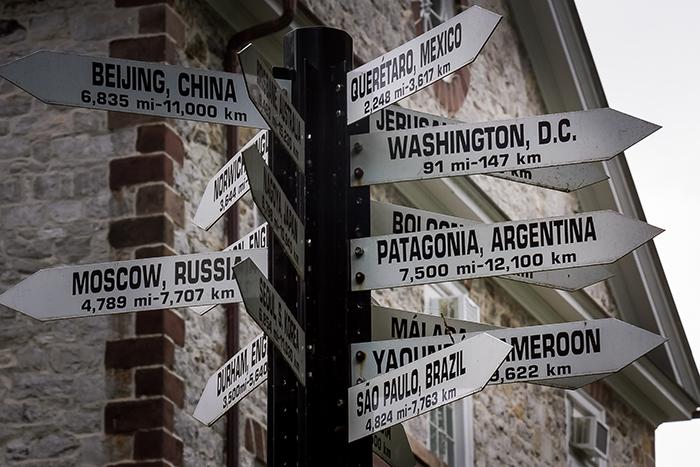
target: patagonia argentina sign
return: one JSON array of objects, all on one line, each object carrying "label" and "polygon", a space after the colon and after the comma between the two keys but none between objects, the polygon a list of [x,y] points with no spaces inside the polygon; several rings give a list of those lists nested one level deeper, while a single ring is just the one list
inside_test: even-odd
[{"label": "patagonia argentina sign", "polygon": [[612,263],[659,234],[662,230],[637,220],[626,217],[612,211],[595,211],[576,215],[535,220],[515,221],[460,227],[434,231],[387,235],[354,239],[350,243],[352,282],[352,290],[366,290],[406,286],[475,278],[535,272]]},{"label": "patagonia argentina sign", "polygon": [[0,296],[0,303],[39,320],[80,317],[161,309],[241,302],[242,298],[236,281],[234,266],[246,259],[250,259],[263,270],[267,271],[267,249],[250,249],[210,253],[206,253],[53,268],[40,270],[10,289]]},{"label": "patagonia argentina sign", "polygon": [[[371,235],[401,234],[405,233],[436,230],[478,225],[479,223],[472,220],[376,201],[371,201]],[[504,279],[573,291],[586,287],[611,277],[612,273],[603,264],[584,267],[551,271],[530,272],[503,276]]]},{"label": "patagonia argentina sign", "polygon": [[[571,388],[575,388],[618,371],[665,342],[666,338],[612,318],[517,328],[501,328],[489,330],[488,334],[513,346],[504,362],[490,377],[488,384],[500,384],[518,382],[525,382]],[[364,356],[363,362],[353,361],[352,366],[353,380],[373,378],[378,375],[388,373],[434,353],[451,347],[454,343],[478,334],[473,332],[463,334],[441,335],[407,338],[409,334],[404,327],[391,328],[391,339],[351,345],[351,356],[360,353]],[[403,312],[412,321],[421,322],[426,315]],[[427,317],[433,323],[437,317]]]},{"label": "patagonia argentina sign", "polygon": [[45,51],[40,51],[0,67],[1,76],[45,103],[198,121],[266,129],[267,125],[248,96],[243,75],[121,59],[96,57]]},{"label": "patagonia argentina sign", "polygon": [[423,34],[379,57],[347,73],[347,123],[352,123],[420,90],[475,60],[477,56],[501,19],[501,16],[477,6],[473,6]]},{"label": "patagonia argentina sign", "polygon": [[522,118],[502,121],[470,124],[464,123],[425,128],[373,133],[351,136],[351,145],[354,149],[351,158],[351,172],[363,175],[354,179],[354,184],[363,185],[522,170],[608,160],[661,127],[608,108],[591,110]]},{"label": "patagonia argentina sign", "polygon": [[[485,174],[489,176],[566,192],[574,191],[609,178],[602,164],[598,163],[581,163],[581,164],[557,166],[537,169],[521,169],[504,172],[496,172]],[[369,132],[372,133],[447,125],[464,123],[456,120],[403,108],[396,105],[392,105],[378,112],[373,113],[369,119]]]}]

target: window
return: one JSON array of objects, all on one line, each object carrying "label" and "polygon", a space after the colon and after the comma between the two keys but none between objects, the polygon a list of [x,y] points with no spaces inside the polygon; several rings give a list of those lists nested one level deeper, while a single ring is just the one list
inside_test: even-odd
[{"label": "window", "polygon": [[[429,431],[427,445],[434,454],[449,466],[473,466],[473,408],[471,398],[466,398],[459,401],[445,405],[429,412]],[[461,285],[447,283],[424,286],[424,307],[426,313],[464,320],[479,321],[479,308],[469,297],[466,289]]]},{"label": "window", "polygon": [[567,466],[572,467],[608,467],[609,430],[606,421],[605,408],[582,390],[576,391],[567,391],[566,398],[566,420],[568,447]]}]

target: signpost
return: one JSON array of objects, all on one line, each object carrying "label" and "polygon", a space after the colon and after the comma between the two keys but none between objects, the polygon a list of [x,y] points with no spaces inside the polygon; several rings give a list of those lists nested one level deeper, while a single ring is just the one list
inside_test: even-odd
[{"label": "signpost", "polygon": [[416,461],[404,429],[401,424],[396,424],[387,429],[381,430],[373,434],[373,452],[379,456],[384,462],[393,467],[415,467]]},{"label": "signpost", "polygon": [[350,241],[352,290],[367,290],[415,285],[464,279],[543,271],[611,263],[658,235],[662,230],[643,222],[626,217],[612,211],[596,211],[576,215],[524,221],[514,221],[415,233],[387,235],[355,239]]},{"label": "signpost", "polygon": [[501,19],[501,16],[477,6],[473,6],[414,39],[347,73],[347,122],[350,124],[399,100],[410,95],[474,61],[477,56]]},{"label": "signpost", "polygon": [[351,170],[355,177],[354,184],[362,185],[521,170],[608,160],[661,127],[608,108],[597,109],[481,123],[451,125],[357,135],[350,138],[354,153],[351,157]]},{"label": "signpost", "polygon": [[250,146],[255,144],[264,161],[267,162],[268,154],[269,135],[267,131],[261,131],[252,139],[223,166],[207,184],[194,217],[194,222],[201,228],[207,230],[219,219],[241,198],[249,191],[249,184],[247,174],[243,164],[242,153]]},{"label": "signpost", "polygon": [[267,220],[271,228],[294,267],[300,277],[304,278],[304,226],[270,169],[266,165],[256,145],[252,145],[243,151],[243,158],[253,199],[263,215]]},{"label": "signpost", "polygon": [[122,59],[97,57],[46,51],[39,51],[0,67],[1,76],[45,103],[140,114],[266,129],[267,125],[247,95],[243,75]]},{"label": "signpost", "polygon": [[267,251],[263,249],[242,250],[195,254],[61,267],[40,270],[10,289],[0,296],[0,303],[39,320],[82,317],[119,313],[240,302],[242,297],[235,279],[234,266],[243,260],[250,259],[263,270],[267,271]]},{"label": "signpost", "polygon": [[[267,255],[267,238],[268,224],[264,223],[237,241],[225,248],[223,251],[231,251],[245,249],[263,249]],[[195,306],[191,307],[192,311],[202,316],[217,305],[206,305],[204,306]],[[267,260],[263,263],[267,265]],[[267,269],[263,269],[265,272]]]},{"label": "signpost", "polygon": [[[522,169],[505,172],[497,172],[485,174],[490,176],[566,192],[574,191],[609,178],[602,164],[598,163],[582,163],[573,165],[558,166],[536,169]],[[445,125],[460,124],[464,122],[440,116],[408,109],[396,105],[392,105],[370,115],[369,120],[369,132],[373,133]]]},{"label": "signpost", "polygon": [[[618,371],[665,342],[666,338],[613,318],[515,328],[502,328],[489,330],[488,334],[513,346],[505,361],[491,376],[489,384],[524,382],[547,384],[551,381],[555,386],[573,389]],[[453,343],[480,334],[476,332],[460,334],[405,338],[406,333],[394,328],[386,329],[387,319],[376,327],[383,327],[382,335],[391,335],[392,339],[356,344],[352,345],[354,379],[367,379],[388,373],[443,349],[452,347]],[[437,316],[420,323],[428,316],[420,314],[403,312],[406,318],[425,325],[416,328],[430,330]],[[472,323],[464,322],[458,327],[468,327]]]},{"label": "signpost", "polygon": [[[445,229],[449,228],[480,225],[476,221],[377,201],[371,201],[371,221],[372,235],[384,235]],[[612,273],[604,266],[593,265],[585,267],[515,274],[503,276],[504,279],[573,291],[578,290],[611,277]]]},{"label": "signpost", "polygon": [[390,372],[380,375],[349,388],[348,397],[349,441],[353,441],[427,412],[480,391],[511,350],[511,346],[485,333],[481,333],[407,364]]},{"label": "signpost", "polygon": [[305,172],[305,123],[292,104],[289,96],[274,79],[271,66],[256,50],[251,43],[237,54],[245,77],[245,82],[252,100],[301,172]]},{"label": "signpost", "polygon": [[261,333],[251,342],[238,352],[214,373],[209,378],[197,404],[193,416],[203,424],[211,425],[267,379],[267,349],[268,343],[266,333]]},{"label": "signpost", "polygon": [[252,317],[275,346],[287,362],[302,385],[306,383],[305,364],[305,333],[294,317],[291,311],[258,267],[251,261],[246,260],[235,266],[235,274],[240,285],[246,312]]}]

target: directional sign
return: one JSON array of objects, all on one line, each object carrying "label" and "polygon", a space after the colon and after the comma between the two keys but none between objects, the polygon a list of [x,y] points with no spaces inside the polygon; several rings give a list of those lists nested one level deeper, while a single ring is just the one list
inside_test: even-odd
[{"label": "directional sign", "polygon": [[[242,238],[225,248],[223,251],[229,251],[245,249],[257,249],[259,248],[267,250],[267,238],[268,224],[264,223]],[[191,307],[192,311],[200,315],[203,315],[215,307],[217,305],[207,305],[203,306],[199,306]]]},{"label": "directional sign", "polygon": [[425,87],[470,63],[474,60],[494,30],[502,16],[476,6],[472,6],[449,20],[385,54],[347,73],[347,122],[352,123]]},{"label": "directional sign", "polygon": [[243,165],[242,156],[243,151],[251,145],[256,145],[265,162],[268,158],[269,135],[267,131],[261,131],[227,162],[208,183],[194,217],[194,221],[199,227],[207,230],[220,218],[241,198],[249,191],[248,177]]},{"label": "directional sign", "polygon": [[267,379],[267,336],[262,332],[251,342],[239,351],[213,374],[209,378],[197,404],[193,416],[203,424],[211,425]]},{"label": "directional sign", "polygon": [[272,230],[301,278],[304,278],[304,226],[270,169],[265,164],[257,147],[253,145],[248,147],[243,153],[243,158],[249,181],[251,191],[255,203],[268,222]]},{"label": "directional sign", "polygon": [[[457,227],[479,225],[476,221],[377,201],[371,201],[371,235],[383,235],[435,230]],[[546,271],[514,274],[503,277],[504,279],[573,291],[583,288],[609,278],[613,275],[605,266],[596,265],[571,269],[563,269],[555,271]]]},{"label": "directional sign", "polygon": [[40,320],[81,317],[128,312],[240,302],[241,297],[234,273],[234,265],[247,258],[263,269],[267,270],[267,249],[251,249],[223,252],[205,253],[62,267],[40,270],[10,289],[0,296],[1,304]]},{"label": "directional sign", "polygon": [[374,434],[372,443],[373,451],[376,454],[391,467],[415,467],[416,461],[403,426],[400,423],[389,428],[378,431]]},{"label": "directional sign", "polygon": [[45,51],[40,51],[0,67],[1,76],[45,103],[192,120],[197,121],[266,129],[267,125],[248,96],[242,74],[236,74],[129,60],[78,55]]},{"label": "directional sign", "polygon": [[354,153],[351,159],[351,172],[364,174],[354,184],[362,185],[521,170],[607,160],[654,132],[659,126],[607,108],[592,110],[562,113],[500,121],[468,124],[464,123],[434,127],[365,134],[350,137]]},{"label": "directional sign", "polygon": [[511,350],[511,346],[485,333],[481,333],[428,356],[349,388],[348,399],[349,441],[353,441],[480,391]]},{"label": "directional sign", "polygon": [[302,173],[305,169],[305,124],[293,105],[289,96],[273,78],[272,67],[256,50],[251,43],[238,53],[246,84],[251,98],[275,134]]},{"label": "directional sign", "polygon": [[[490,377],[489,384],[500,384],[518,382],[545,383],[549,380],[559,387],[575,388],[606,375],[620,370],[667,340],[663,337],[613,318],[516,328],[504,328],[489,330],[488,334],[513,346],[512,350],[498,370]],[[478,334],[472,333],[386,340],[351,345],[351,353],[354,357],[359,351],[365,356],[362,362],[353,359],[353,380],[372,378],[395,370],[433,353]],[[416,320],[421,321],[423,316],[418,315]],[[417,314],[404,312],[407,316]]]},{"label": "directional sign", "polygon": [[294,372],[301,384],[305,386],[305,334],[290,310],[277,292],[258,267],[251,261],[246,260],[234,267],[235,273],[240,286],[246,311],[251,316],[270,339]]},{"label": "directional sign", "polygon": [[660,233],[661,229],[611,211],[595,211],[575,215],[534,220],[514,221],[453,228],[436,231],[388,235],[354,239],[350,241],[352,284],[352,290],[366,290],[406,286],[465,279],[542,271],[612,263]]},{"label": "directional sign", "polygon": [[[566,192],[574,191],[609,178],[602,164],[597,162],[537,169],[523,169],[485,174],[490,176]],[[374,113],[369,118],[369,129],[370,133],[428,127],[464,123],[457,120],[403,108],[397,105],[393,105]]]}]

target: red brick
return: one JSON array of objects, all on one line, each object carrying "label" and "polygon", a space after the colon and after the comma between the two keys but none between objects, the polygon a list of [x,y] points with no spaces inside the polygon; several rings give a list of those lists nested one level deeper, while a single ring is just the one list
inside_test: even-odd
[{"label": "red brick", "polygon": [[135,370],[135,396],[154,396],[161,395],[166,397],[171,400],[174,404],[181,408],[184,406],[184,400],[185,394],[184,381],[165,367],[159,367],[155,368],[140,368]]},{"label": "red brick", "polygon": [[131,7],[147,5],[166,3],[170,5],[174,4],[174,0],[115,0],[115,7]]},{"label": "red brick", "polygon": [[169,215],[172,220],[179,226],[184,226],[185,220],[185,209],[183,200],[173,189],[162,183],[158,184],[149,185],[139,188],[136,201],[136,211],[138,215],[164,213]]},{"label": "red brick", "polygon": [[118,248],[130,247],[154,243],[164,243],[171,246],[173,245],[173,224],[165,215],[158,215],[157,216],[139,217],[120,220],[111,222],[108,237],[111,246]]},{"label": "red brick", "polygon": [[137,313],[136,320],[136,335],[159,334],[164,334],[170,337],[177,346],[184,346],[185,330],[185,324],[183,319],[172,311],[172,310],[164,310],[145,311]]},{"label": "red brick", "polygon": [[246,450],[252,453],[255,453],[255,443],[253,435],[252,420],[253,419],[247,418],[245,424],[244,443]]},{"label": "red brick", "polygon": [[136,147],[138,151],[143,153],[158,152],[165,152],[174,160],[180,164],[183,164],[185,153],[184,146],[181,138],[165,124],[159,124],[142,126],[138,128]]},{"label": "red brick", "polygon": [[182,466],[183,462],[183,445],[182,441],[163,429],[154,429],[156,430],[142,431],[137,432],[134,437],[134,460],[154,459],[161,458],[166,460],[177,466]]},{"label": "red brick", "polygon": [[163,365],[172,368],[174,361],[174,354],[175,346],[169,339],[164,336],[153,336],[149,337],[140,337],[107,342],[105,353],[105,366],[109,369],[127,369],[141,366],[158,365]]},{"label": "red brick", "polygon": [[173,39],[176,44],[181,45],[185,44],[185,24],[178,14],[169,6],[164,4],[157,4],[157,5],[145,7],[139,10],[139,33],[144,34],[165,33]]},{"label": "red brick", "polygon": [[173,40],[163,34],[158,35],[134,38],[120,39],[111,41],[109,47],[110,53],[110,57],[135,60],[153,62],[164,62],[172,64],[176,63],[177,59],[177,49]]},{"label": "red brick", "polygon": [[166,256],[173,256],[177,254],[174,250],[167,245],[163,244],[159,244],[161,245],[143,247],[136,249],[134,255],[136,259],[150,258]]},{"label": "red brick", "polygon": [[108,434],[125,434],[132,433],[138,430],[158,428],[164,427],[171,431],[173,430],[174,408],[172,403],[163,398],[110,402],[105,407],[104,419],[105,425],[105,432]]},{"label": "red brick", "polygon": [[108,128],[113,130],[133,126],[145,124],[161,123],[163,120],[161,117],[138,114],[108,111]]},{"label": "red brick", "polygon": [[256,451],[255,452],[257,458],[262,462],[266,462],[266,449],[265,445],[266,437],[266,431],[257,421],[253,420],[252,422],[254,430]]},{"label": "red brick", "polygon": [[117,190],[125,186],[129,186],[144,183],[162,181],[170,185],[174,184],[173,164],[173,160],[164,153],[157,154],[132,156],[113,159],[110,162],[110,189]]}]

